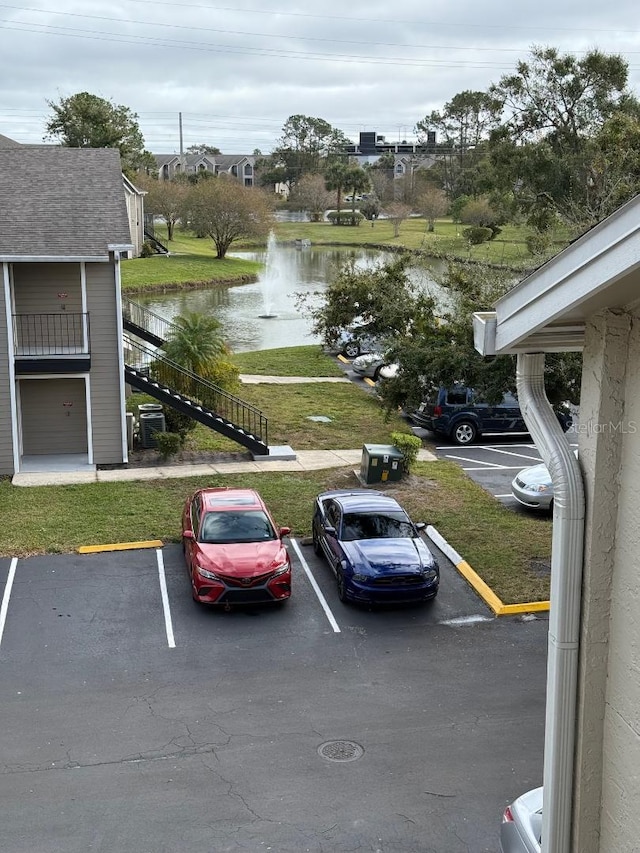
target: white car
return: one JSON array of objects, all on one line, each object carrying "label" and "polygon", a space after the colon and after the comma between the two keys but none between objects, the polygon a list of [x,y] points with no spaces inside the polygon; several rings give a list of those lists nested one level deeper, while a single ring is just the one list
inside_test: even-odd
[{"label": "white car", "polygon": [[[525,468],[518,473],[512,482],[511,487],[512,494],[519,503],[531,509],[544,510],[551,512],[553,508],[553,499],[554,493],[552,481],[549,471],[543,463]],[[577,459],[578,451],[574,449],[574,453]]]},{"label": "white car", "polygon": [[543,787],[538,787],[527,792],[519,797],[505,809],[502,820],[500,838],[502,853],[540,853],[541,847],[543,796]]},{"label": "white car", "polygon": [[379,353],[368,353],[357,357],[352,362],[351,367],[354,373],[364,378],[370,378],[376,381],[380,378],[389,378],[397,373],[398,365],[393,365],[388,363],[383,355]]}]

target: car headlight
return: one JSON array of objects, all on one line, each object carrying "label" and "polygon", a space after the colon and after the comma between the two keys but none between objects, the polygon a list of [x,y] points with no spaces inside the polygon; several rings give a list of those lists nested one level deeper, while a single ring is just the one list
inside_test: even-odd
[{"label": "car headlight", "polygon": [[422,570],[422,577],[427,581],[431,581],[435,580],[438,576],[438,572],[435,568],[431,567],[432,568],[427,568]]},{"label": "car headlight", "polygon": [[273,578],[274,577],[281,575],[289,571],[290,567],[288,561],[274,568],[273,574]]},{"label": "car headlight", "polygon": [[196,566],[197,570],[200,575],[205,578],[213,580],[219,580],[218,576],[214,573],[210,571],[206,570],[199,566]]},{"label": "car headlight", "polygon": [[532,484],[530,485],[526,485],[525,488],[528,491],[538,493],[543,493],[549,491],[549,486],[544,484]]}]

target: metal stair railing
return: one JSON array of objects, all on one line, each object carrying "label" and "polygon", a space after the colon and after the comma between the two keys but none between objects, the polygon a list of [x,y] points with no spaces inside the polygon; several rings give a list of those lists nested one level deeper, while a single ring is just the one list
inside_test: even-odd
[{"label": "metal stair railing", "polygon": [[176,329],[176,325],[170,321],[147,308],[131,300],[125,296],[121,296],[122,306],[123,326],[130,332],[137,335],[155,346],[161,347],[168,338],[171,332]]},{"label": "metal stair railing", "polygon": [[125,371],[129,371],[136,380],[136,387],[141,388],[149,383],[148,392],[153,395],[155,388],[167,403],[184,412],[213,429],[262,454],[268,453],[268,420],[261,411],[209,381],[174,362],[158,352],[125,336]]}]

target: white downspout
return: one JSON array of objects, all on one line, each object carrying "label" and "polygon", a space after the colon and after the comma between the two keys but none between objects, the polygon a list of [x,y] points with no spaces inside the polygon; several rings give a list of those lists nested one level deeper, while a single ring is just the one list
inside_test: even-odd
[{"label": "white downspout", "polygon": [[580,468],[545,393],[544,380],[545,353],[517,355],[517,381],[518,397],[524,420],[551,475],[554,493],[550,610],[548,640],[547,691],[543,781],[544,795],[542,846],[543,853],[569,853],[571,842],[575,732],[585,509],[584,491]]}]

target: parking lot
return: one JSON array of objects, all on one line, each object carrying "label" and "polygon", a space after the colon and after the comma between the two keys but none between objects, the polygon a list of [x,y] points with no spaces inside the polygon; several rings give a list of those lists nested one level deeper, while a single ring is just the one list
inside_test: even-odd
[{"label": "parking lot", "polygon": [[286,606],[225,611],[203,608],[192,602],[180,547],[0,560],[0,680],[4,710],[0,741],[2,758],[3,848],[14,853],[230,851],[424,851],[496,851],[501,810],[514,795],[540,782],[542,761],[546,635],[545,619],[496,619],[441,555],[442,581],[439,597],[427,606],[369,610],[340,604],[329,569],[308,547],[293,539],[289,545],[294,567],[294,594]]}]

